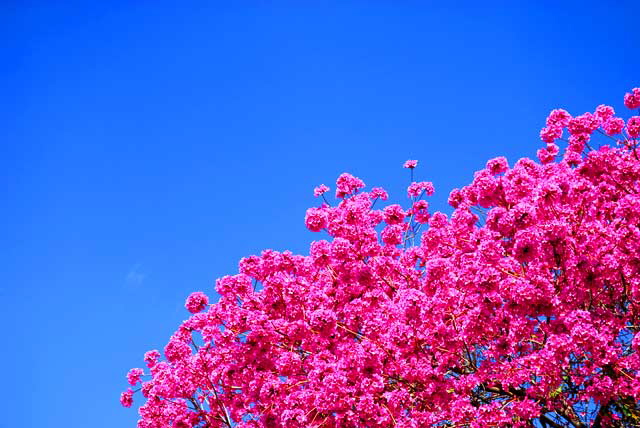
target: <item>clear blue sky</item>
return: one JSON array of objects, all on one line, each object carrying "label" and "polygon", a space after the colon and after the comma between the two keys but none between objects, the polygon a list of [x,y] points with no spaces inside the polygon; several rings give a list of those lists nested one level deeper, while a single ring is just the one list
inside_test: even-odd
[{"label": "clear blue sky", "polygon": [[304,210],[315,203],[312,188],[321,183],[331,185],[341,172],[350,171],[368,184],[385,186],[400,200],[409,179],[401,163],[419,158],[418,176],[436,183],[433,205],[442,210],[450,189],[466,184],[487,159],[505,154],[511,162],[523,156],[533,157],[539,145],[538,132],[551,108],[563,107],[578,115],[606,102],[621,110],[623,93],[640,84],[639,2],[472,2],[455,8],[442,6],[442,2],[314,2],[317,6],[301,6],[302,2],[247,2],[240,8],[221,2],[108,1],[79,3],[6,1],[0,7],[0,149],[1,205],[0,320],[5,329],[1,352],[3,427],[134,427],[137,410],[120,408],[118,400],[128,368],[141,366],[144,351],[162,346],[187,313],[182,304],[191,291],[213,292],[214,278],[236,272],[239,258],[270,248],[304,253],[316,235],[304,230]]}]

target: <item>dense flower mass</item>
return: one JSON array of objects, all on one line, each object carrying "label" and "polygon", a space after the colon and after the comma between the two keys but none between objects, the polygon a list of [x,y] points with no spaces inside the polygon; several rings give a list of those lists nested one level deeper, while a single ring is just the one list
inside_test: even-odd
[{"label": "dense flower mass", "polygon": [[[637,152],[640,119],[616,117],[613,108],[599,105],[594,112],[574,117],[564,110],[552,111],[540,136],[546,145],[538,151],[538,161],[522,158],[511,167],[503,157],[490,160],[468,186],[450,192],[451,215],[430,211],[425,198],[434,192],[430,182],[413,182],[408,188],[409,206],[374,207],[374,202],[388,197],[382,188],[364,191],[364,182],[349,174],[340,175],[336,187],[337,205],[324,204],[307,210],[306,225],[312,231],[326,233],[327,238],[312,242],[308,256],[270,250],[241,260],[238,274],[217,280],[218,302],[212,305],[200,295],[190,297],[186,306],[193,315],[180,326],[164,349],[164,359],[157,350],[145,354],[149,377],[141,381],[142,369],[133,369],[128,376],[132,386],[142,382],[139,428],[182,427],[477,427],[504,426],[569,427],[640,426],[640,156]],[[628,108],[640,107],[640,89],[635,89],[623,100]],[[132,389],[121,395],[123,406],[132,406]],[[315,193],[322,196],[329,188],[322,185]]]}]

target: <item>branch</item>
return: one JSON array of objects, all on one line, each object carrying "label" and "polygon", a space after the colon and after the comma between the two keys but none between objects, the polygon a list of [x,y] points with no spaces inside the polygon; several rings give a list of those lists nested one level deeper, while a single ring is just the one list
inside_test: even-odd
[{"label": "branch", "polygon": [[552,427],[555,428],[565,428],[565,426],[561,424],[554,421],[545,415],[541,415],[543,416],[540,416],[540,421],[547,425]]}]

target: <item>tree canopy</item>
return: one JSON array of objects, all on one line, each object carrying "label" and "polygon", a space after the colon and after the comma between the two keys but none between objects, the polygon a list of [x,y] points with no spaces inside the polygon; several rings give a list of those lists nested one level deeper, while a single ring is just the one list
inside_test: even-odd
[{"label": "tree canopy", "polygon": [[[139,427],[343,427],[508,426],[565,427],[640,426],[640,161],[639,154],[640,116],[618,117],[611,106],[600,105],[591,113],[574,116],[563,110],[552,110],[540,135],[545,144],[537,153],[538,160],[523,158],[510,167],[505,157],[490,159],[467,186],[450,192],[451,215],[430,211],[427,199],[435,191],[431,182],[412,182],[407,190],[409,204],[381,206],[388,197],[384,188],[367,189],[362,180],[346,173],[338,177],[333,204],[324,184],[314,191],[321,204],[306,211],[307,229],[328,234],[310,245],[309,256],[268,250],[240,261],[238,274],[217,279],[218,301],[212,304],[204,292],[193,293],[184,305],[193,314],[174,332],[162,354],[155,350],[145,353],[146,369],[132,369],[127,377],[132,387],[121,395],[122,405],[131,406],[135,387],[142,394]],[[624,106],[633,110],[640,109],[640,87],[625,95]],[[404,166],[413,172],[418,161],[407,161]]]}]

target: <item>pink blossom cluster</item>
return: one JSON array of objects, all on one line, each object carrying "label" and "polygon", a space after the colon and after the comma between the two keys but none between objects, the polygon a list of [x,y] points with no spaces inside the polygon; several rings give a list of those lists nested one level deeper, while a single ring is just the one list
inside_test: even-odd
[{"label": "pink blossom cluster", "polygon": [[321,185],[315,188],[314,191],[314,196],[316,197],[320,196],[324,194],[330,190],[327,185],[322,184]]},{"label": "pink blossom cluster", "polygon": [[417,167],[418,161],[416,160],[407,160],[403,165],[403,167],[409,169],[413,169]]},{"label": "pink blossom cluster", "polygon": [[189,312],[193,313],[197,313],[205,309],[209,303],[208,296],[202,292],[194,292],[186,299],[185,307]]},{"label": "pink blossom cluster", "polygon": [[629,93],[625,94],[624,101],[625,106],[630,109],[636,109],[640,108],[640,88],[634,88],[631,93]]},{"label": "pink blossom cluster", "polygon": [[[587,112],[581,115],[573,117],[566,111],[561,109],[553,110],[546,120],[546,125],[540,132],[541,139],[547,143],[546,147],[538,150],[538,158],[540,162],[546,164],[554,161],[559,152],[559,147],[555,143],[562,138],[565,128],[568,132],[568,146],[563,159],[572,166],[579,164],[581,154],[586,147],[590,148],[589,143],[595,131],[610,137],[618,144],[626,144],[640,136],[640,116],[632,116],[626,121],[622,118],[616,117],[614,109],[610,106],[600,105],[595,109],[594,113]],[[630,109],[640,108],[640,88],[634,88],[631,93],[627,93],[624,98],[624,105]],[[617,140],[612,136],[621,136]]]},{"label": "pink blossom cluster", "polygon": [[[421,181],[409,185],[410,208],[394,204],[375,210],[373,202],[388,197],[383,189],[364,191],[363,181],[349,174],[341,175],[336,185],[339,204],[309,208],[305,221],[310,231],[324,231],[330,238],[314,241],[307,256],[269,250],[241,260],[238,274],[217,279],[218,302],[212,305],[198,293],[189,297],[186,306],[192,314],[173,334],[163,352],[153,350],[144,355],[149,370],[133,369],[127,378],[143,397],[138,427],[285,427],[574,426],[638,426],[640,413],[640,159],[637,153],[637,119],[618,119],[611,107],[599,106],[595,112],[573,117],[563,110],[553,110],[540,137],[547,143],[537,162],[525,157],[510,167],[504,157],[490,160],[467,187],[450,192],[451,215],[430,211],[425,197],[433,193],[433,184]],[[570,136],[562,159],[557,141],[566,128]],[[597,136],[614,142],[594,149],[586,145]],[[123,406],[132,406],[133,390],[129,389],[120,396]],[[624,103],[635,108],[640,91],[636,88]],[[329,189],[322,185],[315,193],[324,194]]]}]

